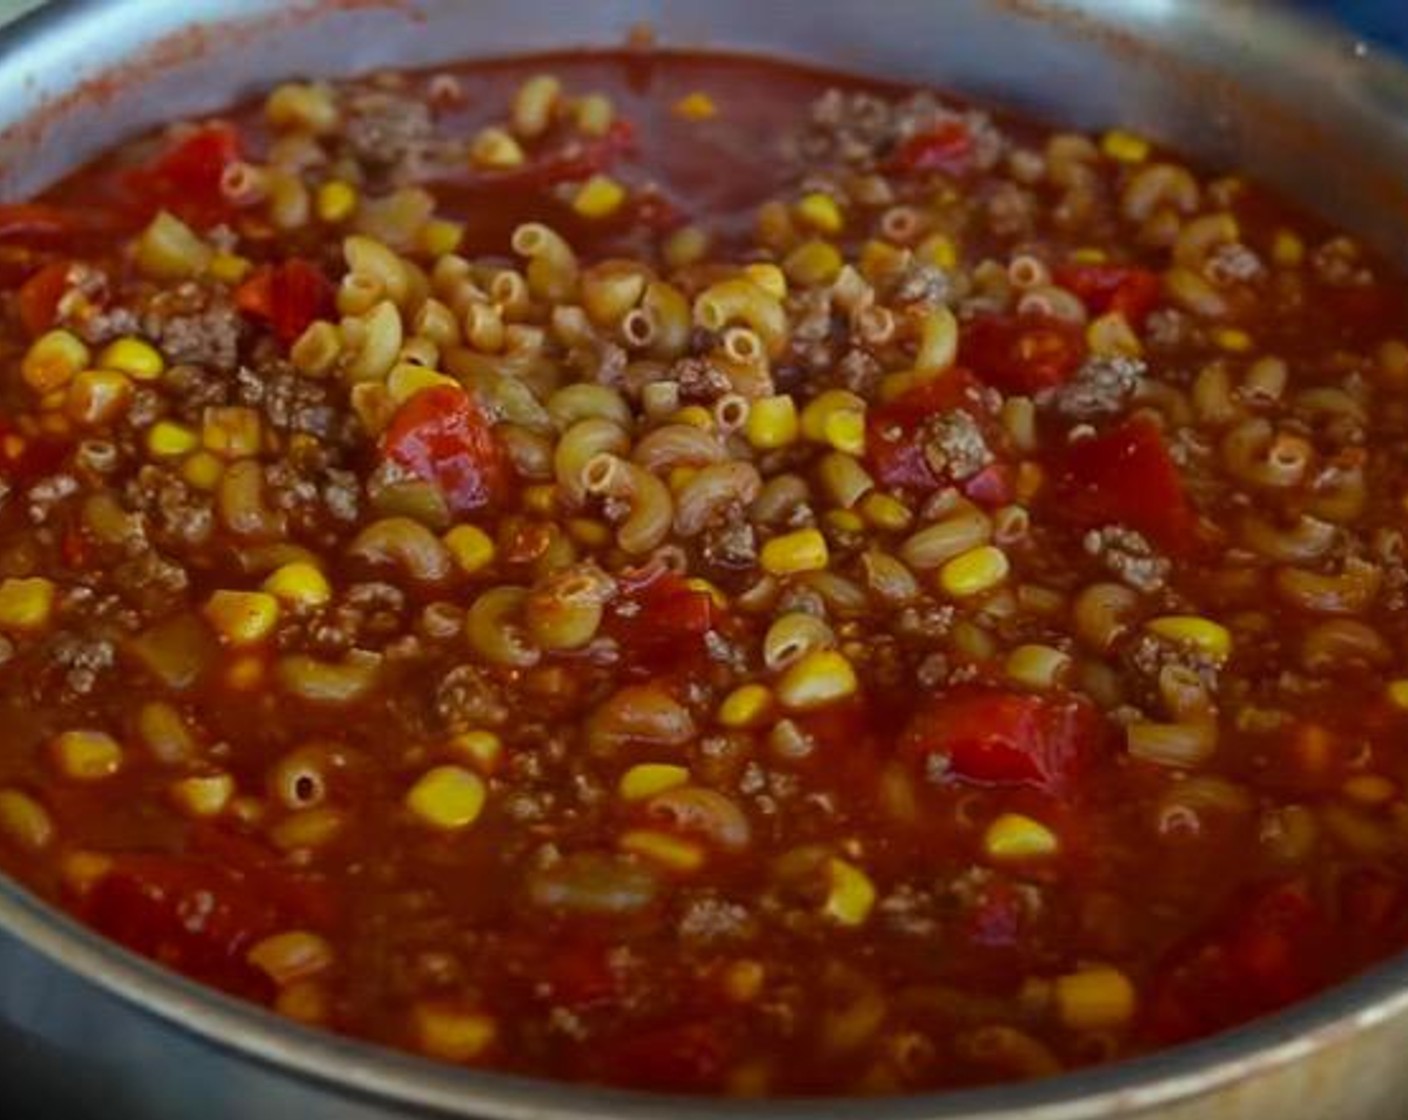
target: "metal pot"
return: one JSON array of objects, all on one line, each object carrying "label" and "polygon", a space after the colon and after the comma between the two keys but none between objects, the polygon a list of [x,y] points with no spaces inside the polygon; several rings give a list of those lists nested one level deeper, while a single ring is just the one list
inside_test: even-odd
[{"label": "metal pot", "polygon": [[[34,191],[123,136],[166,119],[213,109],[287,76],[347,74],[382,65],[421,66],[471,56],[618,41],[632,23],[649,20],[666,44],[746,48],[939,85],[1074,125],[1132,124],[1188,151],[1266,177],[1408,264],[1408,72],[1328,32],[1261,5],[1207,0],[888,0],[879,3],[658,0],[304,0],[82,0],[49,7],[11,27],[0,40],[0,195],[18,197]],[[13,885],[0,880],[0,1112],[9,1117],[101,1114],[104,1120],[245,1117],[355,1120],[435,1115],[503,1120],[587,1118],[958,1118],[1066,1120],[1129,1116],[1363,1120],[1408,1114],[1408,956],[1286,1012],[1212,1039],[1145,1059],[1029,1084],[876,1102],[741,1103],[636,1095],[463,1071],[312,1032],[189,983],[87,932]]]}]

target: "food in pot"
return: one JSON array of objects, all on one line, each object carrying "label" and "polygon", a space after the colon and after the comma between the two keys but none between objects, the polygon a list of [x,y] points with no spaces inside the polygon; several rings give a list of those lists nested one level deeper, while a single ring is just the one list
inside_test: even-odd
[{"label": "food in pot", "polygon": [[1408,666],[1405,286],[1364,248],[1232,172],[1207,176],[1138,135],[1056,133],[942,98],[771,62],[632,50],[280,86],[261,105],[134,140],[38,200],[0,207],[4,378],[0,465],[0,864],[25,884],[134,951],[292,1019],[476,1067],[660,1090],[744,1095],[898,1093],[1046,1075],[1199,1037],[1285,1006],[1403,947],[1408,930]]}]

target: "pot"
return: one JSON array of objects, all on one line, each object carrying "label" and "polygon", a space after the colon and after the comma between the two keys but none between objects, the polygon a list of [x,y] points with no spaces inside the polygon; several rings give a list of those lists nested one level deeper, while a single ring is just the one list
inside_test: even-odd
[{"label": "pot", "polygon": [[[465,57],[619,41],[632,24],[648,20],[666,45],[744,48],[934,84],[1071,125],[1131,124],[1201,158],[1263,176],[1408,265],[1408,72],[1363,47],[1260,4],[1215,0],[891,0],[879,4],[664,0],[334,0],[318,3],[283,0],[72,0],[21,20],[0,37],[0,196],[22,198],[126,135],[168,119],[208,111],[288,76],[349,74],[382,65],[425,66]],[[438,1116],[507,1120],[587,1118],[720,1118],[1076,1120],[1117,1117],[1238,1120],[1275,1116],[1370,1120],[1408,1113],[1408,956],[1301,1005],[1233,1032],[1151,1057],[1029,1084],[880,1101],[730,1102],[621,1093],[455,1069],[305,1029],[187,982],[89,933],[16,886],[0,879],[0,1098],[6,1117],[101,1115],[105,1120],[261,1117],[340,1120]]]}]

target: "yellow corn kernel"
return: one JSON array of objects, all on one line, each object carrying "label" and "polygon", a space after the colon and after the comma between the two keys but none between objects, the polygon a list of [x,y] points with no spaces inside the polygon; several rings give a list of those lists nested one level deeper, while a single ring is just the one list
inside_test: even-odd
[{"label": "yellow corn kernel", "polygon": [[235,782],[229,774],[216,774],[183,778],[173,782],[169,788],[169,796],[182,811],[191,817],[207,819],[219,816],[229,804],[235,792]]},{"label": "yellow corn kernel", "polygon": [[1143,344],[1120,312],[1109,312],[1094,319],[1086,326],[1086,344],[1091,353],[1101,356],[1141,357],[1143,351]]},{"label": "yellow corn kernel", "polygon": [[68,778],[79,781],[98,781],[112,776],[120,769],[123,759],[122,748],[113,737],[103,732],[92,730],[72,730],[61,733],[50,744],[50,758],[59,772]]},{"label": "yellow corn kernel", "polygon": [[226,252],[217,252],[212,256],[208,269],[210,277],[222,283],[233,285],[242,281],[253,268],[252,262],[247,258],[240,255]]},{"label": "yellow corn kernel", "polygon": [[279,600],[270,593],[259,591],[216,590],[205,603],[203,613],[222,640],[235,647],[257,644],[269,636],[277,624],[280,614]]},{"label": "yellow corn kernel", "polygon": [[826,415],[823,421],[823,434],[825,441],[835,449],[858,457],[864,454],[866,446],[866,424],[864,412],[848,409],[839,409]]},{"label": "yellow corn kernel", "polygon": [[1408,679],[1399,678],[1389,682],[1387,688],[1387,697],[1394,706],[1402,710],[1408,711]]},{"label": "yellow corn kernel", "polygon": [[830,887],[822,910],[826,915],[841,925],[852,927],[864,924],[873,908],[876,896],[876,890],[868,875],[861,869],[843,859],[832,857],[826,862]]},{"label": "yellow corn kernel", "polygon": [[521,498],[523,508],[529,512],[550,518],[557,512],[558,490],[554,483],[539,483],[522,487]]},{"label": "yellow corn kernel", "polygon": [[853,666],[842,653],[832,650],[815,650],[803,656],[788,667],[776,687],[776,695],[780,703],[790,711],[804,711],[822,707],[854,695],[858,688],[858,682]]},{"label": "yellow corn kernel", "polygon": [[1170,641],[1194,647],[1218,663],[1225,661],[1230,655],[1232,647],[1231,634],[1225,627],[1209,619],[1197,616],[1179,615],[1157,617],[1149,621],[1145,626],[1151,633]]},{"label": "yellow corn kernel", "polygon": [[112,857],[100,853],[82,850],[65,853],[60,863],[60,874],[65,885],[76,895],[83,896],[111,871],[113,863]]},{"label": "yellow corn kernel", "polygon": [[1101,142],[1101,149],[1106,156],[1115,161],[1126,163],[1140,163],[1147,159],[1150,152],[1150,143],[1142,137],[1123,130],[1115,129],[1106,133]]},{"label": "yellow corn kernel", "polygon": [[909,527],[913,519],[913,512],[898,499],[888,494],[872,491],[861,500],[858,507],[860,513],[874,528],[895,532],[903,531]]},{"label": "yellow corn kernel", "polygon": [[315,195],[314,205],[316,215],[320,221],[330,224],[340,223],[351,217],[357,208],[359,200],[357,189],[345,181],[333,179],[320,185]]},{"label": "yellow corn kernel", "polygon": [[645,800],[659,793],[685,785],[690,779],[689,769],[679,765],[662,763],[642,763],[630,767],[620,778],[617,789],[618,795],[625,801],[638,801]]},{"label": "yellow corn kernel", "polygon": [[663,260],[670,269],[681,269],[698,262],[707,255],[710,243],[708,234],[698,226],[688,225],[676,230],[668,235],[661,249]]},{"label": "yellow corn kernel", "polygon": [[38,393],[46,394],[64,386],[90,363],[90,349],[75,335],[67,330],[55,329],[44,334],[29,347],[21,362],[21,375],[26,384]]},{"label": "yellow corn kernel", "polygon": [[760,725],[772,709],[772,693],[767,687],[756,683],[749,683],[737,687],[724,698],[719,707],[717,715],[720,724],[731,729],[751,728]]},{"label": "yellow corn kernel", "polygon": [[1001,861],[1008,860],[1017,861],[1052,856],[1059,850],[1059,840],[1051,830],[1036,820],[1018,813],[1004,813],[993,820],[984,832],[983,847],[990,859]]},{"label": "yellow corn kernel", "polygon": [[716,116],[718,112],[717,104],[708,93],[701,91],[694,91],[678,99],[671,108],[674,115],[687,120],[698,121],[710,119]]},{"label": "yellow corn kernel", "polygon": [[224,472],[224,464],[220,458],[208,451],[200,450],[187,457],[180,465],[180,476],[190,485],[200,490],[211,491],[218,485]]},{"label": "yellow corn kernel", "polygon": [[331,599],[332,593],[328,579],[316,565],[306,561],[292,561],[281,566],[268,575],[262,585],[262,589],[272,595],[282,603],[298,608],[314,608],[324,605]]},{"label": "yellow corn kernel", "polygon": [[51,816],[42,804],[28,794],[16,789],[0,789],[0,837],[16,847],[31,852],[41,851],[52,843],[56,830]]},{"label": "yellow corn kernel", "polygon": [[45,628],[52,615],[56,594],[56,588],[53,582],[43,577],[32,577],[24,578],[12,577],[0,581],[0,630],[8,632],[32,632]]},{"label": "yellow corn kernel", "polygon": [[773,575],[785,575],[826,569],[829,559],[827,544],[822,534],[814,528],[806,528],[772,538],[763,545],[760,555],[760,563],[764,570]]},{"label": "yellow corn kernel", "polygon": [[320,935],[305,930],[289,930],[260,939],[247,952],[246,959],[281,987],[310,977],[331,967],[335,958],[332,946]]},{"label": "yellow corn kernel", "polygon": [[398,406],[404,403],[421,390],[436,386],[445,385],[458,387],[459,383],[454,379],[428,367],[408,362],[399,362],[391,368],[385,383],[389,395],[393,403]]},{"label": "yellow corn kernel", "polygon": [[429,256],[438,257],[453,253],[459,248],[464,236],[464,224],[445,219],[433,219],[425,223],[418,232],[417,237],[419,248]]},{"label": "yellow corn kernel", "polygon": [[800,430],[798,416],[794,400],[790,395],[777,395],[761,398],[752,402],[744,427],[744,434],[752,446],[761,450],[770,450],[787,446],[796,441]]},{"label": "yellow corn kernel", "polygon": [[640,857],[671,871],[687,874],[698,870],[704,865],[706,853],[699,845],[691,841],[661,831],[645,829],[635,829],[623,833],[618,840],[620,850]]},{"label": "yellow corn kernel", "polygon": [[604,548],[613,538],[611,527],[598,519],[578,517],[570,519],[567,523],[567,528],[571,537],[580,544],[589,548]]},{"label": "yellow corn kernel", "polygon": [[1104,250],[1097,247],[1086,246],[1075,249],[1070,255],[1072,262],[1079,264],[1096,264],[1108,262],[1108,255]]},{"label": "yellow corn kernel", "polygon": [[1279,229],[1273,236],[1271,253],[1274,264],[1284,268],[1296,268],[1304,261],[1305,247],[1303,240],[1291,230]]},{"label": "yellow corn kernel", "polygon": [[451,737],[447,745],[448,750],[474,765],[481,772],[487,774],[493,773],[503,760],[504,750],[501,738],[492,731],[477,729],[461,732]]},{"label": "yellow corn kernel", "polygon": [[414,1018],[417,1042],[423,1052],[441,1060],[460,1063],[472,1061],[482,1056],[494,1042],[497,1036],[497,1026],[494,1019],[486,1014],[443,1005],[421,1004],[415,1009]]},{"label": "yellow corn kernel", "polygon": [[1096,1030],[1117,1028],[1129,1022],[1133,1016],[1137,998],[1134,986],[1123,973],[1109,966],[1097,966],[1059,977],[1053,983],[1054,1003],[1061,1022],[1069,1028],[1080,1030]]},{"label": "yellow corn kernel", "polygon": [[298,1022],[312,1025],[326,1022],[329,1016],[330,1002],[326,987],[315,979],[295,982],[279,990],[272,1005],[276,1013]]},{"label": "yellow corn kernel", "polygon": [[806,404],[801,413],[800,422],[803,436],[809,440],[820,443],[827,442],[827,427],[835,413],[852,412],[863,418],[865,413],[865,400],[854,393],[841,389],[831,389],[822,392]]},{"label": "yellow corn kernel", "polygon": [[249,692],[261,687],[264,683],[267,675],[267,667],[263,658],[258,653],[246,653],[234,657],[225,668],[223,675],[224,685],[233,691]]},{"label": "yellow corn kernel", "polygon": [[947,561],[940,570],[939,581],[941,588],[949,595],[962,598],[980,594],[999,586],[1007,577],[1011,568],[1004,552],[995,546],[985,545],[974,548]]},{"label": "yellow corn kernel", "polygon": [[665,477],[665,481],[671,492],[677,494],[699,474],[699,467],[684,465],[679,465],[668,468]]},{"label": "yellow corn kernel", "polygon": [[159,420],[148,429],[146,442],[149,453],[160,458],[173,458],[185,455],[195,450],[199,445],[200,438],[190,427],[168,420]]},{"label": "yellow corn kernel", "polygon": [[844,260],[839,250],[828,242],[816,238],[801,243],[787,255],[782,264],[783,271],[789,280],[803,286],[818,286],[828,284],[835,280],[844,264]]},{"label": "yellow corn kernel", "polygon": [[1220,328],[1213,333],[1213,340],[1219,347],[1231,353],[1246,353],[1253,347],[1253,338],[1245,331],[1238,328]]},{"label": "yellow corn kernel", "polygon": [[731,1001],[738,1003],[749,1003],[761,992],[766,976],[765,968],[760,962],[750,959],[743,959],[734,962],[728,966],[723,975],[723,986],[725,993]]},{"label": "yellow corn kernel", "polygon": [[1055,647],[1041,644],[1024,644],[1013,649],[1006,659],[1005,672],[1010,679],[1029,688],[1040,689],[1051,688],[1067,672],[1072,663],[1071,657]]},{"label": "yellow corn kernel", "polygon": [[93,426],[103,426],[116,421],[126,410],[133,394],[133,383],[125,373],[107,370],[85,370],[76,375],[68,386],[65,402],[66,414],[77,423]]},{"label": "yellow corn kernel", "polygon": [[1398,795],[1398,786],[1390,779],[1380,774],[1364,773],[1354,775],[1346,779],[1341,786],[1341,792],[1346,798],[1364,805],[1375,806],[1386,805]]},{"label": "yellow corn kernel", "polygon": [[124,337],[113,341],[100,352],[95,364],[97,368],[122,372],[139,381],[149,381],[159,379],[165,371],[166,363],[160,352],[147,341],[134,337]]},{"label": "yellow corn kernel", "polygon": [[605,136],[615,119],[615,108],[610,98],[603,93],[590,93],[577,100],[573,106],[573,113],[578,130],[587,135],[597,137]]},{"label": "yellow corn kernel", "polygon": [[827,511],[824,515],[824,522],[834,533],[851,534],[858,534],[864,531],[865,522],[859,513],[851,509],[835,509]]},{"label": "yellow corn kernel", "polygon": [[957,247],[949,236],[941,233],[935,233],[925,238],[915,249],[915,256],[919,262],[926,263],[947,271],[955,269],[959,263]]},{"label": "yellow corn kernel", "polygon": [[443,536],[442,541],[456,563],[465,574],[474,575],[487,567],[494,561],[496,549],[494,541],[486,532],[474,525],[462,524],[452,528]]},{"label": "yellow corn kernel", "polygon": [[490,127],[484,129],[475,137],[470,150],[471,162],[477,167],[488,170],[505,170],[522,166],[527,158],[518,140],[501,128]]},{"label": "yellow corn kernel", "polygon": [[709,410],[700,405],[687,405],[677,410],[670,418],[672,422],[686,424],[707,431],[712,429],[714,425],[714,418]]},{"label": "yellow corn kernel", "polygon": [[618,211],[625,201],[627,196],[626,188],[607,175],[597,174],[588,179],[578,190],[572,202],[573,210],[582,217],[593,220],[606,218]]},{"label": "yellow corn kernel", "polygon": [[410,812],[424,823],[442,830],[457,830],[473,824],[482,811],[487,795],[487,789],[482,779],[473,772],[456,765],[443,765],[431,769],[419,778],[407,793],[405,803]]},{"label": "yellow corn kernel", "polygon": [[744,266],[743,275],[756,286],[775,298],[781,300],[787,298],[788,286],[785,274],[777,265],[769,262],[757,262]]},{"label": "yellow corn kernel", "polygon": [[247,458],[259,454],[262,442],[262,425],[260,415],[255,409],[242,406],[211,406],[204,409],[201,438],[205,449],[225,459]]},{"label": "yellow corn kernel", "polygon": [[815,191],[803,196],[793,208],[797,218],[821,233],[830,234],[839,233],[845,225],[844,216],[836,200],[826,193]]}]

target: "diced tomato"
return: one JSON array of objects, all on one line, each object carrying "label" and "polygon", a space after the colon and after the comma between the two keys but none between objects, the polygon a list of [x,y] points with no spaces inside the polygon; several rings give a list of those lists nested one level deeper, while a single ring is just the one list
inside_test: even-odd
[{"label": "diced tomato", "polygon": [[966,915],[964,927],[969,940],[975,944],[990,949],[1012,948],[1020,942],[1024,913],[1021,897],[1011,883],[1001,880],[994,880],[982,885]]},{"label": "diced tomato", "polygon": [[382,438],[382,449],[387,458],[440,490],[452,512],[459,514],[470,513],[501,501],[507,481],[507,470],[487,417],[467,392],[456,386],[436,385],[417,392],[399,408]]},{"label": "diced tomato", "polygon": [[22,324],[29,335],[34,338],[50,329],[57,319],[59,301],[67,289],[71,261],[61,260],[44,265],[21,285],[18,292],[18,310]]},{"label": "diced tomato", "polygon": [[1202,1036],[1278,1009],[1311,994],[1326,982],[1325,955],[1329,931],[1327,919],[1301,882],[1285,883],[1248,897],[1212,930],[1173,950],[1154,987],[1147,1027],[1152,1036],[1166,1044]]},{"label": "diced tomato", "polygon": [[557,151],[544,155],[520,169],[484,176],[497,185],[511,186],[525,190],[538,190],[560,183],[581,181],[605,170],[635,147],[636,135],[634,126],[626,119],[616,119],[601,138],[584,142],[574,139]]},{"label": "diced tomato", "polygon": [[1070,794],[1104,741],[1105,728],[1099,714],[1089,702],[1074,696],[1052,697],[975,687],[960,689],[932,698],[912,718],[900,738],[900,749],[911,757],[922,759],[927,768],[938,760],[954,780],[980,785],[1026,787],[1058,797]]},{"label": "diced tomato", "polygon": [[1156,423],[1136,416],[1099,435],[1071,442],[1054,465],[1053,509],[1061,517],[1084,529],[1119,524],[1140,532],[1165,551],[1176,555],[1186,553],[1194,542],[1195,516],[1178,470],[1171,457]]},{"label": "diced tomato", "polygon": [[315,319],[331,316],[334,306],[334,287],[318,266],[296,256],[275,265],[262,266],[241,283],[234,293],[235,305],[246,315],[269,325],[280,342],[286,346],[295,342]]},{"label": "diced tomato", "polygon": [[972,168],[974,149],[972,137],[968,128],[961,120],[951,119],[940,122],[930,129],[906,138],[896,148],[887,161],[889,170],[902,174],[935,171],[951,174],[962,174]]},{"label": "diced tomato", "polygon": [[983,415],[978,403],[979,385],[965,369],[952,369],[931,378],[893,400],[868,412],[866,457],[873,474],[887,487],[926,491],[938,488],[945,480],[936,477],[925,456],[919,437],[924,422],[933,416],[957,409],[967,411],[981,422]]},{"label": "diced tomato", "polygon": [[962,489],[965,495],[976,503],[991,508],[997,508],[1011,503],[1015,496],[1015,482],[1013,469],[1007,463],[993,463],[964,482]]},{"label": "diced tomato", "polygon": [[662,1027],[604,1044],[604,1074],[609,1082],[665,1092],[699,1093],[717,1089],[721,1084],[728,1060],[728,1052],[718,1031],[707,1023],[688,1023]]},{"label": "diced tomato", "polygon": [[1085,357],[1084,337],[1075,325],[1047,318],[1016,317],[1001,315],[985,315],[974,319],[963,326],[960,333],[959,360],[982,381],[1006,393],[1029,394],[1064,384],[1076,371]]},{"label": "diced tomato", "polygon": [[557,947],[545,965],[543,980],[550,1000],[555,1004],[567,1006],[579,1011],[608,1001],[618,994],[618,985],[609,963],[607,947],[599,944],[581,943]]},{"label": "diced tomato", "polygon": [[221,187],[227,169],[242,158],[241,136],[232,124],[212,121],[193,130],[167,148],[150,163],[126,175],[125,184],[141,210],[149,213],[165,208],[191,224],[204,228],[229,219],[235,211]]},{"label": "diced tomato", "polygon": [[0,241],[16,240],[49,242],[67,237],[80,231],[88,224],[81,214],[53,204],[34,202],[0,204]]},{"label": "diced tomato", "polygon": [[613,604],[607,624],[607,632],[615,638],[627,659],[644,664],[675,661],[702,652],[703,636],[720,625],[719,612],[709,592],[692,588],[677,573],[653,568],[641,582],[621,581],[622,594]]},{"label": "diced tomato", "polygon": [[1119,313],[1134,327],[1140,326],[1157,303],[1161,292],[1161,280],[1154,271],[1135,266],[1096,263],[1092,264],[1068,264],[1057,266],[1053,275],[1057,284],[1077,295],[1094,314]]},{"label": "diced tomato", "polygon": [[13,485],[21,485],[54,472],[60,467],[72,449],[72,445],[67,441],[51,435],[27,436],[20,434],[4,416],[0,416],[0,478]]}]

